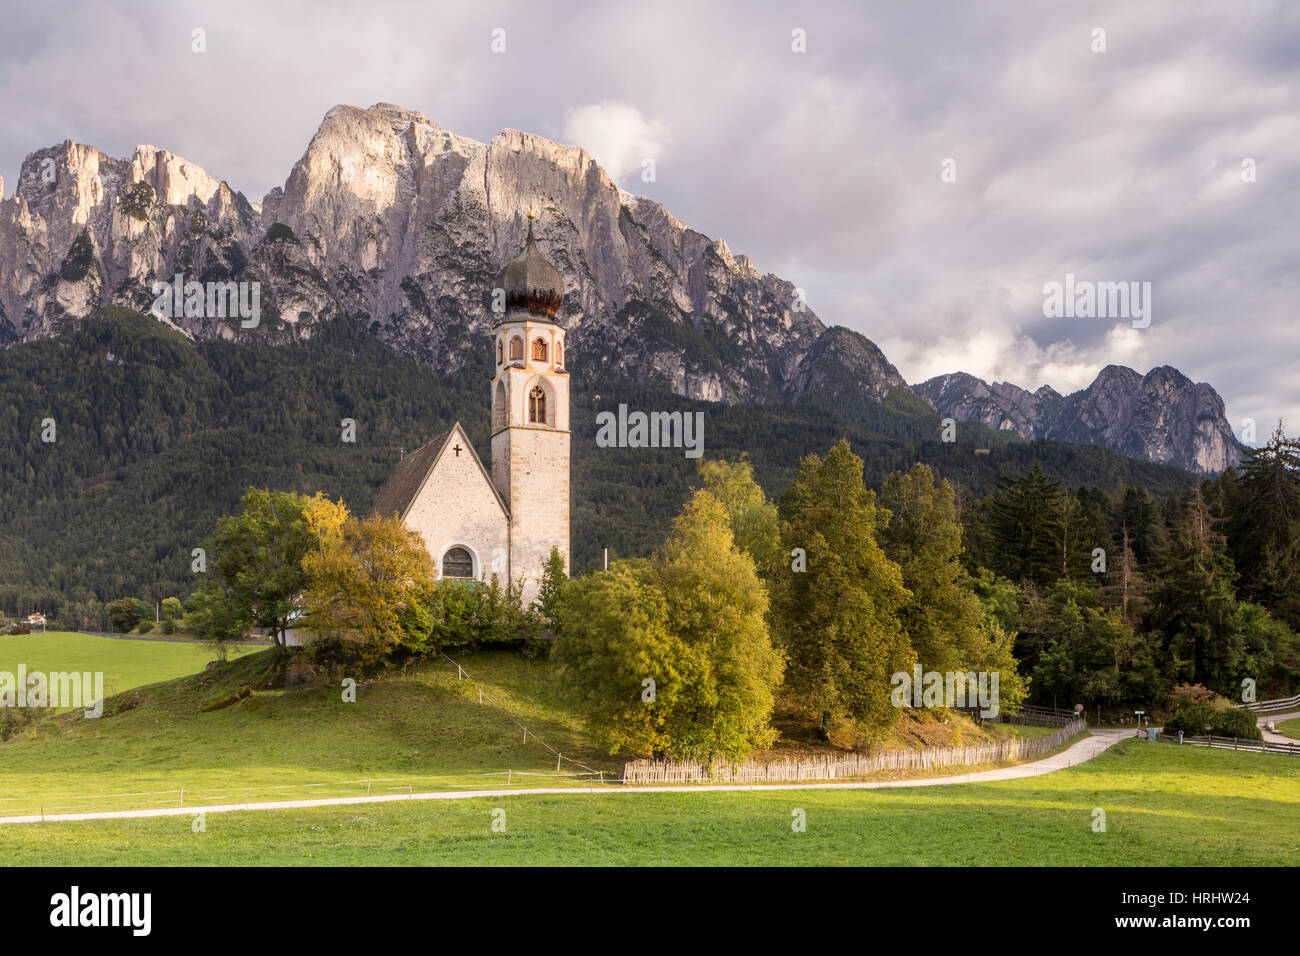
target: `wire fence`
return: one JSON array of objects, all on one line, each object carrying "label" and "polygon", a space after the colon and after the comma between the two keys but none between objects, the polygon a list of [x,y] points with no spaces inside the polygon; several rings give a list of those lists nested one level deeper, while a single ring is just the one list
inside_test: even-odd
[{"label": "wire fence", "polygon": [[76,802],[38,803],[27,797],[0,797],[0,818],[61,813],[180,808],[199,810],[216,806],[232,806],[302,799],[391,795],[410,795],[489,788],[469,786],[472,782],[492,783],[491,789],[517,789],[523,792],[535,785],[536,778],[552,782],[565,781],[578,786],[584,783],[591,787],[606,784],[604,771],[552,772],[507,770],[414,777],[371,778],[291,784],[272,784],[249,787],[190,788],[111,794],[78,795],[62,798]]}]

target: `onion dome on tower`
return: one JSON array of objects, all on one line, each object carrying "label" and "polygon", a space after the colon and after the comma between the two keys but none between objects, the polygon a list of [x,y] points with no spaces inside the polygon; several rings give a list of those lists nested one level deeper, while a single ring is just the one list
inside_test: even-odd
[{"label": "onion dome on tower", "polygon": [[516,311],[525,311],[529,314],[552,321],[563,299],[565,284],[560,272],[542,256],[535,243],[532,223],[536,214],[530,210],[528,214],[529,224],[525,247],[522,253],[502,270],[496,279],[496,287],[504,290],[506,315]]}]

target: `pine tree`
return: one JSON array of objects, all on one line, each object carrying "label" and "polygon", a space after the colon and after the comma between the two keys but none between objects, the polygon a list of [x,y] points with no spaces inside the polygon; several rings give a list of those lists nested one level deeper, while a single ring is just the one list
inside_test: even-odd
[{"label": "pine tree", "polygon": [[1226,551],[1226,541],[1218,529],[1221,518],[1213,513],[1200,487],[1196,488],[1186,503],[1182,514],[1175,522],[1174,532],[1151,613],[1151,621],[1163,635],[1175,678],[1183,682],[1199,683],[1225,694],[1234,694],[1233,684],[1246,654],[1234,584],[1234,569]]},{"label": "pine tree", "polygon": [[780,501],[783,549],[803,555],[804,564],[796,556],[789,571],[783,570],[774,577],[773,627],[788,657],[787,688],[794,700],[810,711],[822,737],[854,743],[882,736],[898,718],[889,696],[891,674],[910,669],[915,658],[898,615],[911,596],[903,584],[901,569],[887,557],[875,538],[881,517],[873,494],[864,487],[862,462],[843,440],[824,459],[812,454],[802,461],[797,478]]},{"label": "pine tree", "polygon": [[1038,462],[1032,468],[1015,479],[1000,478],[997,491],[990,504],[990,532],[995,554],[995,570],[1015,580],[1045,584],[1055,580],[1061,572],[1063,546],[1067,548],[1070,538],[1060,541],[1056,529],[1061,520],[1061,485],[1049,478]]},{"label": "pine tree", "polygon": [[886,555],[900,567],[904,585],[912,594],[898,614],[919,661],[925,670],[960,671],[979,666],[985,638],[983,609],[974,593],[960,582],[965,577],[961,567],[962,531],[957,519],[952,488],[946,481],[936,486],[929,466],[918,464],[905,475],[894,474],[884,483],[877,503],[890,514],[881,531],[880,542]]},{"label": "pine tree", "polygon": [[1287,438],[1280,421],[1269,442],[1249,453],[1242,466],[1242,475],[1233,500],[1227,502],[1233,513],[1229,526],[1230,550],[1240,573],[1242,596],[1276,610],[1280,617],[1294,628],[1300,628],[1300,440]]},{"label": "pine tree", "polygon": [[557,623],[558,612],[568,580],[563,557],[557,546],[553,546],[544,564],[538,595],[534,602],[535,608],[541,616],[547,627],[554,629]]}]

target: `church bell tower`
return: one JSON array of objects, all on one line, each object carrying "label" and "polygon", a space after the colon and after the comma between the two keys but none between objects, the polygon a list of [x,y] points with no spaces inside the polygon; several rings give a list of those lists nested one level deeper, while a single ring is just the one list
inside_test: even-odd
[{"label": "church bell tower", "polygon": [[533,233],[534,212],[528,212],[528,231],[523,252],[500,272],[493,290],[495,373],[491,382],[492,407],[491,430],[492,480],[510,511],[509,578],[514,581],[524,578],[523,599],[525,606],[537,595],[543,566],[552,546],[558,547],[569,570],[570,431],[568,374],[565,368],[565,331],[555,320],[565,289],[563,277],[539,252]]}]

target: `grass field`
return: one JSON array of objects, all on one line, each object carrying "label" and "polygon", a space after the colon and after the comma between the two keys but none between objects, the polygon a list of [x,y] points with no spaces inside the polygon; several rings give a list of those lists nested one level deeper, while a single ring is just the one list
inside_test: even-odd
[{"label": "grass field", "polygon": [[[137,687],[192,674],[203,669],[214,657],[214,652],[203,644],[139,639],[133,640],[112,638],[68,632],[51,632],[26,635],[0,636],[0,671],[16,673],[20,664],[25,664],[28,672],[103,672],[107,696]],[[232,656],[241,653],[245,648],[233,647]]]},{"label": "grass field", "polygon": [[[1300,854],[1300,759],[1127,740],[1088,763],[1048,775],[1002,782],[885,790],[659,794],[630,792],[407,803],[206,815],[204,832],[192,832],[192,817],[0,826],[0,858],[10,865],[656,865],[1192,865],[1287,866]],[[505,810],[505,833],[491,831],[492,811]],[[1092,832],[1095,807],[1106,812],[1106,832]],[[806,813],[806,833],[792,832],[793,810]]]},{"label": "grass field", "polygon": [[1278,733],[1294,739],[1300,740],[1300,718],[1293,718],[1278,725]]},{"label": "grass field", "polygon": [[[620,774],[623,760],[598,753],[587,740],[578,717],[564,706],[549,663],[526,660],[514,651],[462,652],[467,678],[459,679],[456,666],[441,658],[358,685],[356,703],[345,702],[337,686],[256,691],[246,699],[215,710],[204,709],[259,681],[272,659],[271,652],[248,654],[223,668],[136,689],[106,703],[104,716],[94,720],[72,713],[43,723],[0,745],[0,815],[175,806],[189,806],[259,800],[345,796],[373,793],[589,784],[592,771],[612,780]],[[982,732],[966,718],[907,715],[908,736],[967,734],[1036,736],[1052,729],[997,724]],[[112,645],[105,652],[130,656],[158,649],[150,642],[87,638]],[[480,685],[488,698],[479,703]]]},{"label": "grass field", "polygon": [[[440,659],[379,680],[358,683],[355,703],[346,703],[339,687],[257,691],[250,698],[210,712],[203,709],[256,682],[273,659],[269,651],[247,655],[218,670],[141,688],[106,702],[104,717],[92,720],[73,713],[45,722],[0,746],[0,815],[60,807],[69,811],[176,804],[184,787],[186,804],[231,802],[251,795],[251,799],[334,796],[415,786],[425,789],[505,786],[508,770],[513,786],[540,782],[521,773],[555,774],[558,757],[542,743],[565,754],[564,772],[582,772],[574,761],[613,773],[622,764],[595,754],[581,732],[580,722],[557,702],[549,665],[526,660],[515,653],[465,654],[467,669],[495,703],[479,703],[475,680],[458,679],[455,667]],[[527,744],[517,722],[529,727]],[[575,782],[570,776],[547,784]]]}]

